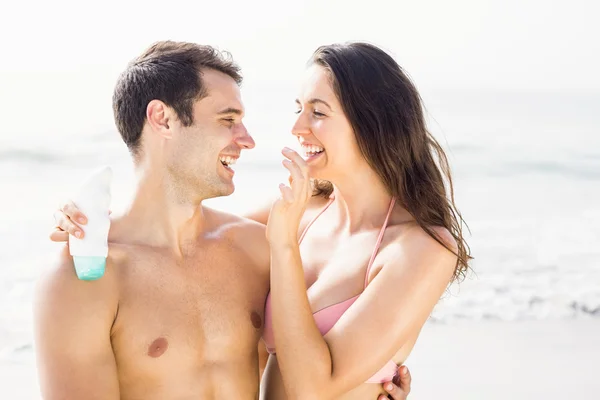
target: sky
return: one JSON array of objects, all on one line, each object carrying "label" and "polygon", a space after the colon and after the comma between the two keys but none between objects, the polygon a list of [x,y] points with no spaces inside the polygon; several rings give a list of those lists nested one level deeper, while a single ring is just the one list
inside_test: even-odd
[{"label": "sky", "polygon": [[595,1],[487,0],[355,1],[195,1],[123,1],[110,0],[94,3],[58,0],[10,2],[3,6],[0,27],[3,43],[0,59],[0,103],[6,123],[0,130],[0,143],[35,138],[49,138],[53,135],[113,129],[110,99],[116,78],[127,63],[154,41],[166,39],[181,40],[210,44],[229,51],[241,65],[246,79],[242,94],[253,103],[269,108],[264,96],[272,87],[294,88],[311,53],[318,45],[354,40],[369,41],[389,51],[410,75],[422,91],[495,91],[515,93],[539,92],[562,93],[600,93],[600,24],[595,23],[599,7]]}]

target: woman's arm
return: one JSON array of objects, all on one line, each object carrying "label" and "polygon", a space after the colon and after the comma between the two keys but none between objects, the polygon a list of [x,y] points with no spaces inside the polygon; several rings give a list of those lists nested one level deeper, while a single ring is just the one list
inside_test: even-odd
[{"label": "woman's arm", "polygon": [[[456,261],[455,256],[418,228],[413,228],[409,234],[388,246],[387,262],[354,304],[348,309],[326,336],[322,337],[316,326],[308,300],[298,246],[294,244],[272,244],[271,269],[271,295],[273,315],[273,326],[278,359],[286,391],[291,399],[324,399],[336,397],[363,383],[389,360],[402,346],[419,332],[450,281]],[[398,316],[390,319],[390,314]]]},{"label": "woman's arm", "polygon": [[273,202],[274,201],[270,201],[270,202],[262,204],[258,207],[247,212],[242,215],[244,217],[265,225],[267,224],[268,219],[269,215]]}]

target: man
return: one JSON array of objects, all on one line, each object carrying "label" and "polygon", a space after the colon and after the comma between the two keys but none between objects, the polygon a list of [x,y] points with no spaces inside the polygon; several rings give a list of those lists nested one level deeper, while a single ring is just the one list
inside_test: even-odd
[{"label": "man", "polygon": [[[269,253],[262,223],[203,207],[202,200],[231,194],[234,190],[232,165],[244,150],[254,148],[254,142],[242,122],[244,111],[239,89],[241,79],[238,66],[211,47],[187,43],[161,42],[154,45],[130,64],[119,80],[114,91],[113,106],[117,127],[133,158],[137,181],[134,197],[126,213],[112,221],[106,272],[100,280],[88,282],[78,280],[66,245],[39,285],[36,306],[36,347],[41,390],[45,399],[257,399],[259,391],[259,342],[263,326],[263,309],[269,286]],[[398,400],[404,398],[409,375],[401,374],[407,382],[396,390]]]}]

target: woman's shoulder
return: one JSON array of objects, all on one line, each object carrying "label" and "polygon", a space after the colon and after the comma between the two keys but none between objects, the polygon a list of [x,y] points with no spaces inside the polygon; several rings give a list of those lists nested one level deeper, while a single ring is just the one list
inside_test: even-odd
[{"label": "woman's shoulder", "polygon": [[370,275],[374,276],[386,265],[401,273],[406,267],[416,272],[415,268],[431,271],[431,267],[436,266],[435,270],[445,275],[453,273],[456,266],[458,250],[457,242],[451,232],[443,226],[434,226],[422,227],[414,221],[406,224],[391,227],[386,246],[380,250],[380,258],[377,263],[380,267],[375,269]]},{"label": "woman's shoulder", "polygon": [[392,227],[391,232],[392,236],[389,241],[398,245],[405,249],[409,246],[419,251],[441,251],[444,249],[453,252],[458,252],[458,245],[456,239],[446,227],[440,226],[429,226],[425,227],[421,226],[415,221],[410,222]]}]

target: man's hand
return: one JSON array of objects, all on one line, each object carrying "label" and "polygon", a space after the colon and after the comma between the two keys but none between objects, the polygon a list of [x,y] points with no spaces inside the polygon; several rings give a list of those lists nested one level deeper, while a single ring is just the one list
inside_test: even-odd
[{"label": "man's hand", "polygon": [[398,375],[395,377],[393,382],[387,382],[383,384],[384,389],[389,393],[388,396],[382,395],[379,396],[378,400],[384,400],[388,399],[399,400],[406,400],[410,392],[411,384],[411,376],[409,371],[406,366],[401,366],[398,370]]}]

